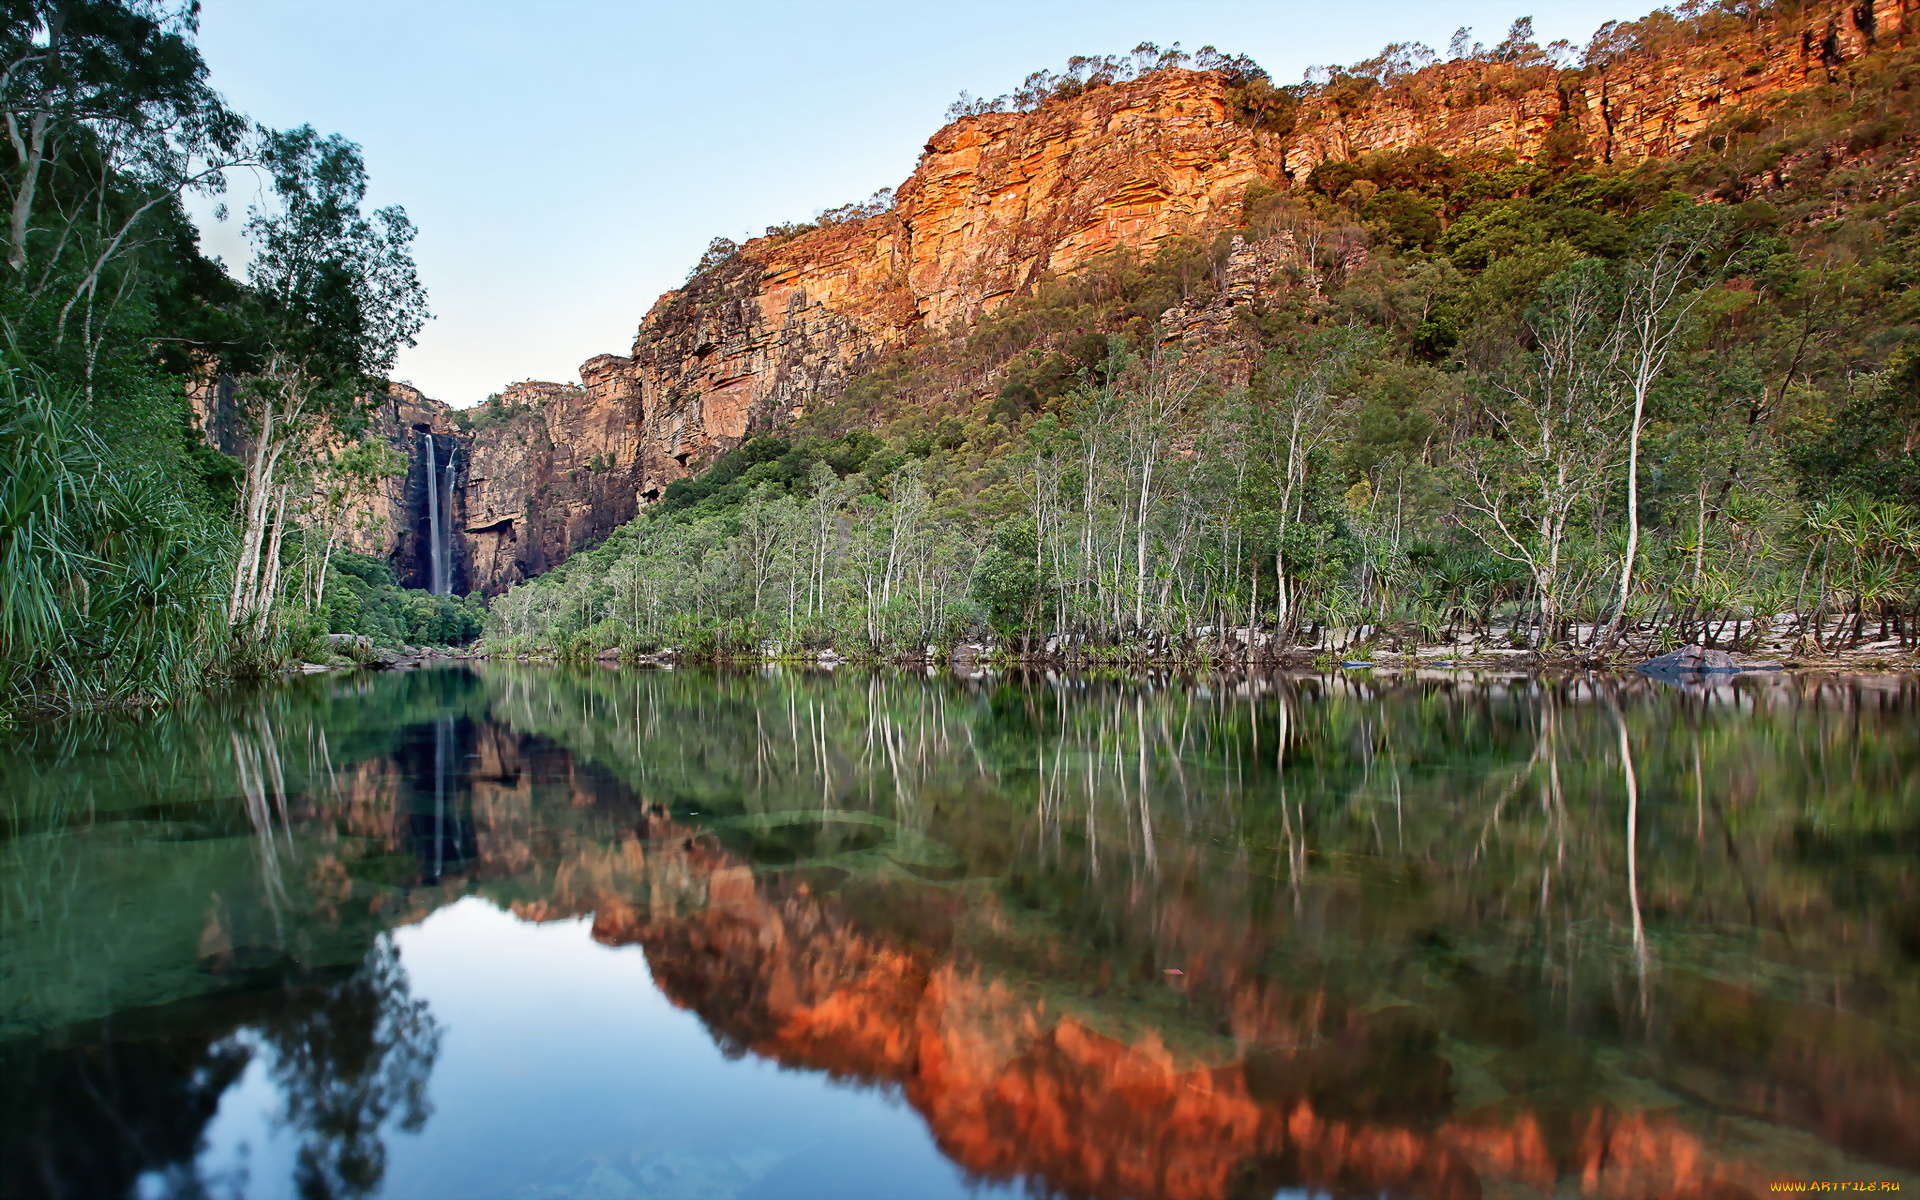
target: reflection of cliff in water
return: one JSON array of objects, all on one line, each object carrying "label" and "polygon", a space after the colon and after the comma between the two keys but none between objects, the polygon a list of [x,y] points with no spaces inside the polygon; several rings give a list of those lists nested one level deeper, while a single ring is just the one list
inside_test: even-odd
[{"label": "reflection of cliff in water", "polygon": [[[1567,1188],[1604,1196],[1733,1196],[1763,1193],[1779,1172],[1763,1146],[1723,1140],[1719,1122],[1685,1118],[1669,1105],[1625,1106],[1603,1095],[1593,1049],[1538,1025],[1494,979],[1462,987],[1463,1011],[1347,1007],[1310,981],[1260,979],[1256,964],[1273,949],[1250,927],[1215,938],[1190,929],[1193,971],[1116,988],[1117,1006],[983,967],[958,929],[970,922],[1004,926],[1007,913],[974,913],[966,898],[932,885],[849,880],[824,897],[802,877],[758,879],[708,836],[675,834],[656,820],[645,843],[652,874],[702,878],[709,903],[649,913],[611,896],[594,897],[598,941],[644,945],[657,984],[677,1003],[698,1013],[724,1047],[861,1083],[894,1088],[923,1115],[942,1150],[971,1173],[991,1180],[1024,1179],[1041,1194],[1098,1197],[1261,1197],[1290,1186],[1341,1195],[1429,1197],[1548,1193]],[[1916,1165],[1905,1122],[1920,1097],[1913,1075],[1872,1059],[1794,1055],[1831,1042],[1832,1027],[1793,1031],[1792,1021],[1825,1022],[1818,1012],[1769,1012],[1757,995],[1704,997],[1682,985],[1672,1004],[1743,1003],[1777,1049],[1745,1062],[1712,1046],[1686,1046],[1685,1014],[1669,1033],[1674,1076],[1719,1072],[1747,1091],[1753,1107],[1726,1115],[1806,1126],[1879,1162]],[[1462,1038],[1488,1038],[1496,1053],[1471,1064],[1511,1083],[1516,1098],[1467,1113],[1453,1059],[1462,1057]],[[1214,1011],[1223,1039],[1210,1051],[1175,1045],[1181,1030],[1155,1028],[1153,989],[1170,992],[1173,1026]],[[1240,951],[1209,963],[1201,939]],[[1622,1011],[1596,1015],[1602,1024],[1625,1019]],[[1177,901],[1162,920],[1181,924]]]},{"label": "reflection of cliff in water", "polygon": [[[1622,1196],[1752,1195],[1821,1161],[1837,1172],[1919,1167],[1920,1069],[1898,1013],[1913,976],[1891,945],[1911,879],[1897,856],[1859,846],[1842,872],[1822,857],[1909,776],[1911,688],[1756,679],[1714,698],[1590,680],[1355,684],[1336,679],[1249,681],[1225,694],[1119,685],[961,687],[898,677],[785,685],[602,673],[540,677],[538,691],[501,675],[494,710],[652,780],[660,809],[617,847],[581,857],[523,917],[593,914],[601,941],[644,945],[657,983],[731,1049],[900,1091],[951,1158],[972,1172],[1065,1195],[1253,1196],[1287,1185],[1372,1195],[1587,1194]],[[1847,1005],[1769,979],[1774,931],[1793,931],[1803,962],[1824,928],[1844,949],[1833,970],[1858,973]],[[1622,789],[1623,755],[1636,760],[1645,807],[1637,834]],[[1626,932],[1633,912],[1661,939],[1650,952]],[[1800,772],[1815,750],[1827,767],[1813,792]],[[697,723],[659,719],[697,704]]]},{"label": "reflection of cliff in water", "polygon": [[[423,1127],[440,1032],[424,1001],[414,999],[387,930],[419,919],[475,886],[551,886],[554,837],[601,840],[631,829],[641,807],[627,788],[548,741],[486,720],[471,673],[433,670],[386,682],[375,696],[335,693],[349,719],[317,722],[297,691],[239,704],[193,744],[215,748],[211,765],[183,772],[173,743],[162,744],[151,762],[117,763],[105,786],[66,826],[106,840],[125,827],[98,798],[190,779],[193,798],[130,807],[132,843],[101,842],[102,858],[82,858],[18,820],[10,844],[20,938],[97,935],[68,978],[30,982],[19,993],[47,1003],[34,1022],[47,1031],[0,1041],[0,1196],[218,1195],[242,1181],[201,1177],[203,1139],[224,1095],[252,1068],[261,1071],[280,1109],[269,1115],[296,1136],[292,1184],[303,1197],[372,1196],[384,1179],[389,1135]],[[98,894],[127,885],[110,867],[129,843],[152,855],[183,847],[189,857],[154,861],[218,865],[223,873],[143,875],[163,892]],[[138,960],[116,961],[120,941],[100,942],[94,902],[149,924]],[[54,1021],[58,996],[126,993],[139,999],[100,1019]],[[9,960],[6,966],[66,957],[53,947]],[[202,854],[192,849],[232,844],[236,853]]]},{"label": "reflection of cliff in water", "polygon": [[[159,1191],[195,1189],[194,1147],[223,1090],[257,1063],[300,1136],[299,1185],[315,1196],[377,1191],[391,1130],[420,1122],[439,1037],[382,937],[458,896],[477,894],[533,922],[592,914],[600,942],[644,947],[655,981],[726,1049],[896,1092],[922,1116],[943,1152],[971,1173],[1057,1195],[1227,1197],[1293,1187],[1372,1195],[1740,1195],[1815,1162],[1920,1167],[1908,1131],[1920,1123],[1920,1075],[1897,1014],[1912,972],[1891,938],[1914,896],[1904,848],[1830,804],[1820,825],[1753,732],[1776,718],[1789,767],[1821,752],[1820,798],[1880,795],[1910,771],[1909,695],[1862,693],[1837,714],[1772,682],[1733,689],[1752,713],[1721,719],[1717,700],[1520,685],[1345,695],[1324,680],[1227,691],[1029,688],[908,679],[775,681],[439,670],[379,681],[329,722],[263,706],[236,719],[251,835],[184,812],[173,835],[260,845],[261,884],[193,889],[186,964],[199,990],[0,1046],[8,1093],[0,1134],[4,1194],[123,1194],[144,1174]],[[1730,968],[1679,938],[1726,927],[1833,942],[1847,1004],[1770,985],[1761,953]],[[1617,759],[1623,730],[1640,756],[1645,807],[1637,877],[1624,872]],[[1650,975],[1620,938],[1629,904],[1642,909],[1654,943]],[[69,860],[49,860],[44,910],[76,907]]]}]

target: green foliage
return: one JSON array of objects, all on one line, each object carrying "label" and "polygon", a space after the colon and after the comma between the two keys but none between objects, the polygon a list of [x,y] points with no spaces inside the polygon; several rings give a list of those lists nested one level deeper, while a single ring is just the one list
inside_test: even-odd
[{"label": "green foliage", "polygon": [[[0,303],[8,350],[6,420],[18,485],[11,498],[11,549],[35,564],[11,577],[14,623],[0,650],[4,708],[167,701],[217,674],[270,674],[293,653],[316,652],[324,624],[304,583],[297,597],[282,575],[294,548],[323,541],[298,525],[341,517],[346,492],[382,466],[353,441],[357,401],[425,316],[408,249],[413,232],[400,209],[361,213],[367,183],[357,146],[304,128],[276,134],[232,111],[213,88],[194,40],[199,7],[116,0],[58,3],[23,0],[0,26],[0,103],[10,130],[0,165],[11,204]],[[272,186],[245,226],[256,250],[245,286],[200,252],[183,200],[222,195],[229,172],[263,170]],[[220,419],[202,433],[186,403],[189,387],[217,392]],[[208,442],[255,453],[250,472]],[[244,637],[230,642],[215,631],[244,624]],[[347,443],[338,463],[317,448]]]},{"label": "green foliage", "polygon": [[984,610],[989,624],[1001,637],[1012,640],[1029,630],[1045,596],[1039,569],[1040,549],[1031,521],[1015,521],[1000,525],[972,575],[971,596]]},{"label": "green foliage", "polygon": [[463,433],[474,434],[503,428],[535,410],[535,404],[523,401],[508,401],[496,393],[488,397],[484,402],[471,408],[454,410],[451,415],[452,425]]},{"label": "green foliage", "polygon": [[217,641],[211,620],[222,567],[216,526],[149,462],[119,457],[73,417],[74,401],[60,397],[51,378],[17,358],[0,373],[0,720],[32,708],[143,701],[174,694],[196,682],[212,663]]},{"label": "green foliage", "polygon": [[368,636],[376,646],[461,646],[475,642],[483,628],[486,600],[478,591],[465,597],[433,595],[423,590],[399,588],[390,565],[379,559],[345,552],[334,555],[326,600],[326,632]]},{"label": "green foliage", "polygon": [[[1417,147],[1320,164],[1301,188],[1248,187],[1239,234],[1292,247],[1262,303],[1239,308],[1218,360],[1179,366],[1184,397],[1168,417],[1137,365],[1158,353],[1161,313],[1214,297],[1234,230],[1166,239],[1151,255],[1117,253],[1037,283],[974,324],[893,353],[776,437],[757,438],[673,487],[632,532],[525,597],[509,641],[558,647],[578,629],[660,645],[873,644],[894,603],[869,569],[901,520],[893,485],[911,467],[947,545],[969,565],[892,640],[1073,635],[1072,646],[1198,648],[1225,628],[1243,631],[1205,652],[1230,655],[1252,625],[1272,647],[1358,638],[1400,645],[1458,637],[1528,646],[1585,639],[1612,611],[1628,615],[1650,650],[1681,640],[1794,636],[1840,646],[1873,622],[1911,642],[1918,600],[1902,554],[1855,560],[1853,525],[1810,525],[1801,505],[1861,497],[1915,503],[1914,376],[1906,346],[1920,337],[1920,205],[1887,174],[1915,153],[1909,50],[1862,59],[1848,87],[1815,88],[1766,111],[1743,110],[1684,160],[1617,166],[1596,162],[1569,123],[1535,162]],[[798,523],[821,471],[848,485],[826,553],[807,564],[792,546],[753,600],[741,562],[742,517],[756,502]],[[1666,352],[1635,382],[1629,300],[1663,233],[1707,223],[1672,309],[1683,317]],[[1538,46],[1519,23],[1496,48],[1472,50],[1488,88],[1538,84],[1569,51]],[[1394,48],[1309,86],[1360,103],[1376,89],[1411,87],[1421,47]],[[629,553],[703,583],[654,589],[643,636],[616,613],[615,560]],[[1368,346],[1335,390],[1300,409],[1312,346],[1336,329],[1365,331]],[[1001,108],[1042,104],[1123,78],[1112,61],[1083,60],[1077,76],[1040,78]],[[1716,35],[1700,14],[1615,29],[1607,45],[1677,45]],[[1636,572],[1620,597],[1633,396],[1640,406]],[[1214,64],[1248,95],[1270,87],[1255,67]],[[1856,160],[1808,156],[1840,139]],[[687,521],[683,545],[647,527]],[[1752,180],[1792,160],[1762,197]],[[1520,521],[1512,543],[1500,541],[1499,520]],[[1244,362],[1278,363],[1248,380]],[[1833,195],[1882,197],[1834,207]],[[1874,519],[1904,528],[1898,507]],[[1702,209],[1703,191],[1732,202]]]},{"label": "green foliage", "polygon": [[1827,433],[1802,445],[1795,453],[1803,490],[1811,500],[1850,493],[1920,505],[1920,352],[1904,349],[1870,391],[1849,400],[1834,417]]}]

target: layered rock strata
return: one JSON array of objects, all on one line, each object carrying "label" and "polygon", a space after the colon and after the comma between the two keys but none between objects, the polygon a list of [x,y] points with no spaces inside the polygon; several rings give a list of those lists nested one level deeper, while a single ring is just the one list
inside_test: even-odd
[{"label": "layered rock strata", "polygon": [[[354,436],[380,443],[391,452],[396,472],[348,490],[343,508],[333,516],[336,548],[388,560],[401,586],[426,589],[431,585],[431,506],[437,498],[450,525],[449,589],[459,595],[484,584],[475,574],[474,539],[464,534],[473,442],[453,425],[453,409],[405,383],[390,383],[383,395],[370,398],[366,426]],[[235,398],[235,380],[225,375],[194,380],[187,392],[191,412],[209,443],[228,454],[244,459],[250,448],[250,435]],[[311,513],[332,510],[328,494],[339,486],[339,480],[322,477],[311,481],[310,492],[298,502]],[[348,435],[335,433],[333,449],[340,449]],[[433,445],[431,474],[426,443]]]},{"label": "layered rock strata", "polygon": [[1367,152],[1430,145],[1448,154],[1509,151],[1524,161],[1536,157],[1552,131],[1565,123],[1578,133],[1573,145],[1606,163],[1681,156],[1734,109],[1750,106],[1817,84],[1843,80],[1860,58],[1876,50],[1902,46],[1920,27],[1920,0],[1868,0],[1864,3],[1811,3],[1798,15],[1755,21],[1719,40],[1630,50],[1586,73],[1465,60],[1431,66],[1346,108],[1336,99],[1317,97],[1304,105],[1286,153],[1287,174],[1300,182],[1321,162],[1346,160]]},{"label": "layered rock strata", "polygon": [[[474,508],[476,579],[490,591],[546,568],[615,526],[718,453],[832,400],[856,376],[896,348],[967,326],[1050,275],[1068,275],[1113,250],[1149,251],[1172,236],[1231,226],[1250,183],[1284,187],[1300,183],[1318,164],[1424,144],[1446,153],[1509,152],[1524,161],[1539,155],[1557,129],[1574,149],[1611,163],[1682,154],[1732,111],[1845,75],[1864,54],[1904,43],[1920,22],[1920,0],[1872,0],[1867,4],[1817,3],[1793,18],[1758,22],[1720,40],[1672,49],[1633,50],[1586,72],[1461,60],[1431,67],[1351,102],[1322,92],[1304,100],[1289,133],[1262,133],[1234,120],[1235,96],[1216,73],[1171,69],[1022,112],[961,117],[934,134],[890,211],[789,235],[758,238],[653,304],[627,356],[601,355],[584,363],[579,391],[553,395],[524,449],[476,447],[493,479],[540,482],[492,485],[489,501]],[[1235,248],[1222,292],[1207,305],[1166,314],[1171,337],[1211,337],[1274,282],[1276,267],[1299,260],[1293,248],[1270,243]]]},{"label": "layered rock strata", "polygon": [[[1037,111],[966,116],[935,132],[889,211],[751,241],[651,306],[627,355],[599,355],[582,365],[580,386],[528,382],[510,387],[476,414],[460,503],[462,582],[495,594],[603,538],[678,480],[744,440],[831,402],[853,379],[896,349],[961,331],[1049,276],[1067,276],[1115,250],[1149,253],[1171,237],[1227,230],[1239,220],[1248,186],[1296,187],[1321,163],[1424,144],[1449,155],[1494,152],[1529,160],[1551,147],[1612,162],[1683,154],[1733,112],[1847,75],[1866,54],[1905,44],[1920,26],[1920,0],[1821,0],[1790,16],[1737,24],[1717,40],[1632,48],[1587,71],[1463,60],[1434,66],[1358,95],[1329,88],[1304,99],[1286,133],[1258,131],[1236,120],[1236,95],[1218,73],[1171,69],[1042,105]],[[1227,333],[1237,312],[1290,285],[1312,286],[1312,263],[1282,237],[1233,247],[1214,296],[1169,310],[1162,322],[1171,340],[1204,341]],[[360,535],[362,544],[405,559],[409,500],[389,495],[385,531]],[[424,418],[431,429],[454,433],[443,408]],[[389,430],[423,423],[395,406]]]}]

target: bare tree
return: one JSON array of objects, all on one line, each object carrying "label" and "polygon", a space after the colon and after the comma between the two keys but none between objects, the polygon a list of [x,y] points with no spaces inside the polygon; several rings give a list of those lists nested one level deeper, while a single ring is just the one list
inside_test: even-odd
[{"label": "bare tree", "polygon": [[1597,647],[1609,647],[1621,633],[1631,598],[1641,530],[1639,498],[1640,452],[1648,396],[1665,371],[1672,351],[1706,289],[1702,286],[1711,275],[1704,262],[1721,229],[1719,214],[1693,208],[1659,225],[1652,235],[1646,252],[1628,267],[1623,285],[1617,331],[1618,351],[1614,359],[1633,398],[1628,437],[1626,540],[1613,615],[1595,642]]},{"label": "bare tree", "polygon": [[1295,616],[1285,545],[1288,530],[1298,518],[1310,456],[1340,436],[1358,403],[1356,397],[1341,394],[1345,378],[1366,345],[1360,335],[1350,330],[1338,330],[1311,340],[1295,354],[1279,353],[1270,358],[1254,387],[1254,403],[1261,414],[1276,462],[1277,532],[1275,567],[1277,631],[1284,634]]},{"label": "bare tree", "polygon": [[1611,441],[1605,432],[1625,407],[1616,383],[1619,349],[1610,283],[1598,262],[1577,264],[1548,283],[1527,322],[1537,349],[1518,356],[1494,382],[1498,402],[1484,406],[1484,418],[1500,436],[1469,439],[1455,456],[1460,468],[1455,494],[1463,509],[1463,524],[1494,554],[1525,567],[1531,577],[1543,640],[1557,639],[1563,612],[1563,553],[1572,518],[1602,485],[1611,465]]}]

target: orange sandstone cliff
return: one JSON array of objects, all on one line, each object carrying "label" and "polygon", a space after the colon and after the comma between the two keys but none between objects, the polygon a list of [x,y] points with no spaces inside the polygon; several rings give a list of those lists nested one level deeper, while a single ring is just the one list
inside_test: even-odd
[{"label": "orange sandstone cliff", "polygon": [[[1231,228],[1251,183],[1283,188],[1302,181],[1319,163],[1423,144],[1447,153],[1506,152],[1528,161],[1557,133],[1602,162],[1682,155],[1733,108],[1763,103],[1846,72],[1861,56],[1904,43],[1920,28],[1920,0],[1827,1],[1791,17],[1754,23],[1728,38],[1668,51],[1635,50],[1583,71],[1460,60],[1430,67],[1352,101],[1323,92],[1306,97],[1286,132],[1258,131],[1237,120],[1233,91],[1216,72],[1168,69],[1045,104],[1032,112],[968,115],[935,132],[890,210],[789,235],[758,238],[658,300],[644,318],[628,355],[599,355],[581,366],[581,386],[518,384],[494,404],[509,415],[474,433],[462,524],[470,582],[492,593],[546,570],[631,518],[667,486],[748,437],[830,403],[851,380],[892,350],[955,333],[1049,275],[1065,276],[1112,250],[1150,251],[1170,236]],[[1169,312],[1170,337],[1216,331],[1233,305],[1257,303],[1293,255],[1288,245],[1238,246],[1216,312]]]}]

